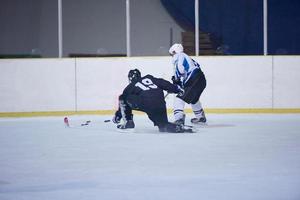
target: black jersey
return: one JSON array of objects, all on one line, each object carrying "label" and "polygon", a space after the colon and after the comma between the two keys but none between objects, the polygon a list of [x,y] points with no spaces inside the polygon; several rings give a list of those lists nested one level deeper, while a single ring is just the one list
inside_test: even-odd
[{"label": "black jersey", "polygon": [[123,92],[119,97],[119,102],[120,100],[118,111],[116,111],[114,119],[118,119],[125,118],[127,122],[126,121],[126,125],[128,121],[133,122],[133,117],[132,110],[138,110],[146,113],[149,119],[153,122],[154,126],[158,126],[159,130],[163,132],[171,132],[173,133],[178,132],[178,125],[170,123],[168,120],[166,104],[164,96],[164,90],[170,93],[177,93],[182,92],[177,85],[170,83],[170,82],[160,78],[156,78],[151,75],[147,75],[138,79],[133,81],[125,88]]},{"label": "black jersey", "polygon": [[165,106],[164,94],[163,92],[164,90],[168,92],[169,93],[176,93],[180,92],[176,85],[173,84],[168,81],[165,80],[160,78],[156,78],[151,75],[147,75],[145,76],[140,78],[138,81],[132,82],[125,88],[122,95],[125,100],[129,95],[131,96],[135,96],[140,99],[140,100],[145,106],[156,107],[160,105],[161,103],[161,106]]}]

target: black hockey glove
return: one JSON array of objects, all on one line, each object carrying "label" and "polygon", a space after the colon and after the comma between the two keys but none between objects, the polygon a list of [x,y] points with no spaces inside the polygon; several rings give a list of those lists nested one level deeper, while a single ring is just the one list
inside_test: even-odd
[{"label": "black hockey glove", "polygon": [[121,112],[120,111],[116,111],[116,112],[113,118],[112,117],[112,122],[116,124],[120,123],[120,122],[122,118]]},{"label": "black hockey glove", "polygon": [[171,81],[172,79],[173,84],[181,86],[181,84],[182,84],[180,79],[175,78],[175,76],[172,76]]}]

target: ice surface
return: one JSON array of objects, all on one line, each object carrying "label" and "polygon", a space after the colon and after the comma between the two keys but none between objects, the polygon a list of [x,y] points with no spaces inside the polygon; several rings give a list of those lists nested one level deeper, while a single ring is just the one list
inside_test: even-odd
[{"label": "ice surface", "polygon": [[[287,115],[253,114],[234,114],[217,115],[209,114],[208,119],[208,126],[200,126],[197,133],[191,134],[175,134],[159,133],[156,127],[152,125],[145,115],[135,115],[136,129],[134,133],[122,133],[117,131],[114,124],[102,122],[112,116],[68,116],[72,128],[64,127],[63,117],[55,117],[0,119],[0,200],[145,200],[253,200],[300,200],[300,115],[296,114]],[[87,120],[92,120],[89,126],[79,126]],[[193,117],[189,114],[187,119]]]}]

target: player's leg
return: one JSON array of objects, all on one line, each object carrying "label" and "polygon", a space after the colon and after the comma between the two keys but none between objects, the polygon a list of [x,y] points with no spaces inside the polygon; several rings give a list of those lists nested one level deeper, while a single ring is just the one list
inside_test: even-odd
[{"label": "player's leg", "polygon": [[166,126],[164,125],[168,123],[168,119],[166,107],[159,106],[157,107],[148,107],[148,109],[146,109],[146,113],[147,113],[149,119],[153,122],[154,126],[158,126],[160,132],[166,132],[164,127]]},{"label": "player's leg", "polygon": [[191,87],[191,91],[193,91],[194,95],[194,96],[191,100],[191,106],[193,111],[195,115],[195,118],[192,118],[191,121],[193,123],[200,123],[198,122],[205,123],[206,121],[206,117],[200,101],[199,99],[203,92],[206,87],[206,81],[205,77],[203,73],[199,73],[199,76],[196,82],[196,84]]},{"label": "player's leg", "polygon": [[185,122],[185,115],[184,110],[185,102],[181,99],[177,97],[175,97],[174,100],[174,105],[173,110],[175,122],[177,124],[184,124]]},{"label": "player's leg", "polygon": [[148,109],[147,112],[146,112],[149,118],[154,124],[156,126],[158,126],[160,132],[177,133],[182,133],[187,132],[191,133],[194,131],[190,128],[185,128],[183,124],[177,124],[168,122],[167,112],[166,107],[157,107],[154,109]]}]

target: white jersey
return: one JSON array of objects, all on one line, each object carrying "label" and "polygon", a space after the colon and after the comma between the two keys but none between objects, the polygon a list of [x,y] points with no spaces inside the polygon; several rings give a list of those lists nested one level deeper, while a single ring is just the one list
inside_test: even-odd
[{"label": "white jersey", "polygon": [[200,67],[200,66],[197,62],[192,59],[186,54],[182,52],[181,52],[179,53],[178,53],[173,56],[173,61],[172,59],[175,69],[175,73],[174,75],[176,79],[180,79],[182,81],[183,85],[188,81],[193,73],[192,73],[195,69],[199,69]]}]

